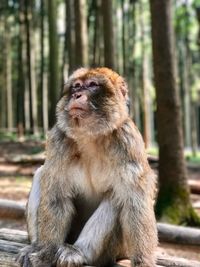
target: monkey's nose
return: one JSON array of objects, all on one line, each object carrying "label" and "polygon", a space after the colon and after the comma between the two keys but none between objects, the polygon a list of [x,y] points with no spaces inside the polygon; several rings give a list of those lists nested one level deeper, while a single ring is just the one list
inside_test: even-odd
[{"label": "monkey's nose", "polygon": [[73,94],[73,98],[76,99],[80,98],[82,95],[82,93],[81,92],[77,92]]}]

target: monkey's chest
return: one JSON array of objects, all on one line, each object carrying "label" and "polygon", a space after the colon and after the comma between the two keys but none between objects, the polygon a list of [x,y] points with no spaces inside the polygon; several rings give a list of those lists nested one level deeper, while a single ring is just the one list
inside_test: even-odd
[{"label": "monkey's chest", "polygon": [[114,171],[112,167],[109,166],[109,164],[106,164],[99,161],[99,163],[94,157],[94,160],[90,160],[90,164],[84,166],[82,170],[82,175],[81,180],[83,183],[82,189],[84,194],[88,196],[91,196],[91,199],[99,198],[103,197],[104,193],[106,193],[112,186],[113,175]]}]

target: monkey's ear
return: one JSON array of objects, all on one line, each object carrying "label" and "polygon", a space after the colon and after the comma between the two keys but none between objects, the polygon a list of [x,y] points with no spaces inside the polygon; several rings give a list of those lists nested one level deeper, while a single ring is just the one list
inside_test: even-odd
[{"label": "monkey's ear", "polygon": [[119,85],[120,86],[120,90],[125,99],[129,98],[128,97],[128,87],[126,82],[122,79]]}]

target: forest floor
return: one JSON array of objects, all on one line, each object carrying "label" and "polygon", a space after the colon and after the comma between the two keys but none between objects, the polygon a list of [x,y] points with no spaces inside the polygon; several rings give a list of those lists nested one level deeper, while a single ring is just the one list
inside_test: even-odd
[{"label": "forest floor", "polygon": [[[21,163],[19,162],[15,163],[14,161],[18,161],[17,157],[21,155],[25,157],[29,156],[40,155],[44,156],[43,152],[44,150],[44,142],[32,141],[27,141],[22,143],[18,142],[0,142],[0,199],[6,199],[15,200],[21,203],[26,203],[31,186],[32,180],[32,175],[34,172],[42,163],[36,160],[31,163],[31,159],[26,162]],[[177,245],[166,243],[160,243],[158,249],[161,253],[173,256],[177,256],[182,257],[193,260],[200,260],[200,247]],[[26,225],[25,220],[23,221],[0,220],[0,228],[10,228],[15,229],[26,230]],[[196,165],[193,167],[189,166],[188,171],[190,180],[200,181],[200,166]],[[200,194],[192,194],[191,197],[193,205],[197,212],[200,214]]]}]

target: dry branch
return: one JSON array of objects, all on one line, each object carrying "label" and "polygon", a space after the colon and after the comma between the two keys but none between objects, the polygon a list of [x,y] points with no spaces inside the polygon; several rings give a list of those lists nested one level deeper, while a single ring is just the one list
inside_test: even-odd
[{"label": "dry branch", "polygon": [[[9,229],[0,229],[0,266],[9,267],[16,267],[17,265],[15,261],[16,256],[20,249],[24,247],[28,242],[27,233],[24,231],[15,230]],[[200,267],[200,262],[196,261],[188,260],[181,258],[174,257],[163,255],[158,254],[157,257],[157,267],[169,267],[173,266],[180,267]],[[131,261],[126,260],[124,261],[119,262],[119,264],[127,267],[131,267],[130,262]]]},{"label": "dry branch", "polygon": [[171,267],[200,267],[200,262],[198,261],[189,260],[182,258],[174,257],[163,255],[158,255],[157,258],[157,264],[162,265],[160,266]]},{"label": "dry branch", "polygon": [[25,205],[22,204],[15,201],[10,200],[0,199],[0,218],[7,219],[23,219],[25,216]]},{"label": "dry branch", "polygon": [[190,187],[191,192],[195,194],[200,194],[200,181],[198,180],[189,180],[188,183]]},{"label": "dry branch", "polygon": [[179,244],[188,245],[194,245],[199,246],[200,244],[200,229],[193,228],[189,227],[178,226],[167,224],[161,223],[157,223],[158,232],[159,240],[162,242],[166,242]]},{"label": "dry branch", "polygon": [[40,163],[43,164],[45,159],[45,153],[43,152],[40,153],[32,155],[28,155],[24,154],[24,155],[19,154],[21,155],[16,155],[12,157],[7,158],[6,161],[9,163],[34,163],[32,164],[36,163]]}]

